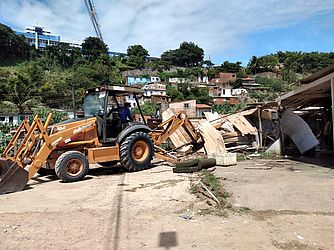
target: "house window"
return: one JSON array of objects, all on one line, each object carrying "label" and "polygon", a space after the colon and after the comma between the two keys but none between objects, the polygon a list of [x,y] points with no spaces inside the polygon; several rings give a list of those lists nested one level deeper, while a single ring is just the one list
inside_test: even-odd
[{"label": "house window", "polygon": [[225,89],[222,89],[222,95],[225,95]]},{"label": "house window", "polygon": [[0,117],[0,121],[5,121],[5,117]]},{"label": "house window", "polygon": [[189,103],[184,103],[184,108],[189,108]]},{"label": "house window", "polygon": [[9,123],[13,123],[13,117],[11,115],[9,118]]}]

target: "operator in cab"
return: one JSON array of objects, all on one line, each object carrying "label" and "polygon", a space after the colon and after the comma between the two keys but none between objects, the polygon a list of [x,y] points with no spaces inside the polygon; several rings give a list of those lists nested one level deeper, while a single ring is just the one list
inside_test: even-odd
[{"label": "operator in cab", "polygon": [[132,122],[134,120],[130,109],[131,105],[130,103],[126,102],[125,102],[123,107],[120,109],[119,114],[120,119],[122,124],[127,124],[128,122]]}]

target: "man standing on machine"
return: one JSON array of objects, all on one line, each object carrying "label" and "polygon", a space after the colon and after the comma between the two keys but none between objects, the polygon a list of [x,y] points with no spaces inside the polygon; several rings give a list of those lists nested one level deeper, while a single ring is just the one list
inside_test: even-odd
[{"label": "man standing on machine", "polygon": [[131,103],[125,102],[123,107],[120,109],[119,114],[120,119],[122,124],[125,124],[131,121],[133,121],[133,117],[130,109],[131,105],[129,104]]}]

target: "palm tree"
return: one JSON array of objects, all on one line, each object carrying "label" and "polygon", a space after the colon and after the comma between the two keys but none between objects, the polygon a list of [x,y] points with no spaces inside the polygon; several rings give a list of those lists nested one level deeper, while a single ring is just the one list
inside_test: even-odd
[{"label": "palm tree", "polygon": [[252,57],[249,63],[248,62],[248,67],[252,73],[253,74],[255,75],[258,71],[259,67],[259,61],[257,57],[256,56],[252,56]]}]

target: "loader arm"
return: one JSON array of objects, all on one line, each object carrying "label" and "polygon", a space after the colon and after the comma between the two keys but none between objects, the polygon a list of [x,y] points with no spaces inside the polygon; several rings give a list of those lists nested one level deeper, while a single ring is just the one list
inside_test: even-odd
[{"label": "loader arm", "polygon": [[[57,131],[52,134],[48,135],[47,128],[52,116],[50,113],[44,126],[37,114],[30,126],[27,120],[22,122],[13,138],[5,150],[0,161],[0,193],[15,192],[23,189],[31,177],[34,176],[48,158],[52,151],[59,147],[63,147],[72,143],[80,143],[81,145],[94,146],[100,145],[97,137],[87,141],[76,141],[80,134],[89,132],[96,129],[96,118],[90,118],[82,122],[77,123],[73,126],[71,126],[60,131]],[[25,136],[21,142],[19,140],[20,136],[25,132]],[[18,147],[15,153],[15,147]]]}]

